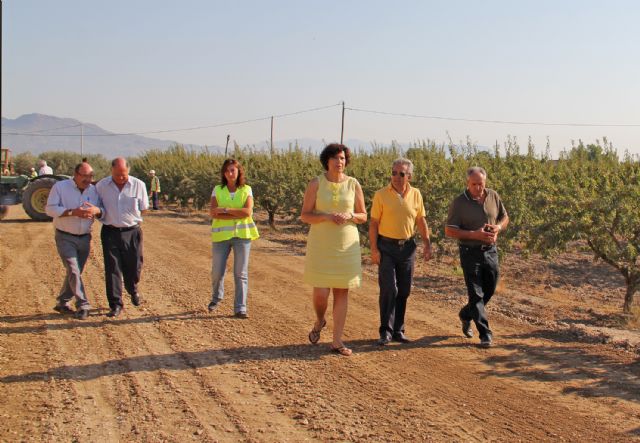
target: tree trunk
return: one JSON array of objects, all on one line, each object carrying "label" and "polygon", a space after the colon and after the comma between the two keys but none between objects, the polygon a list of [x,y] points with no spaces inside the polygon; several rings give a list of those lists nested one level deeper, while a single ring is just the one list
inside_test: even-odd
[{"label": "tree trunk", "polygon": [[623,311],[625,313],[631,313],[631,308],[633,304],[634,295],[640,285],[640,281],[636,281],[629,279],[627,282],[627,286],[625,295]]},{"label": "tree trunk", "polygon": [[268,210],[268,222],[271,228],[275,230],[276,229],[275,224],[275,210]]}]

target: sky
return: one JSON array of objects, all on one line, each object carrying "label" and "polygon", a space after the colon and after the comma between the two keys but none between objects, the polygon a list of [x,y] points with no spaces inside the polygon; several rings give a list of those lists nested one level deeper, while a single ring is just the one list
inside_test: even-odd
[{"label": "sky", "polygon": [[[12,119],[27,113],[42,113],[96,124],[112,132],[145,132],[219,125],[335,105],[321,110],[273,119],[275,140],[314,138],[331,142],[340,140],[342,101],[346,105],[344,138],[387,145],[394,141],[471,142],[480,146],[502,145],[512,136],[525,148],[529,137],[542,153],[548,140],[554,154],[580,140],[590,144],[606,137],[619,152],[640,153],[640,1],[545,0],[524,1],[332,0],[317,1],[117,0],[4,0],[2,36],[2,116]],[[265,145],[270,136],[270,119],[243,124],[148,135],[202,145],[224,145],[227,133],[241,145]],[[546,125],[492,123],[413,117],[405,114],[459,119],[550,123]],[[562,126],[566,123],[632,126]],[[369,113],[362,109],[406,116]]]}]

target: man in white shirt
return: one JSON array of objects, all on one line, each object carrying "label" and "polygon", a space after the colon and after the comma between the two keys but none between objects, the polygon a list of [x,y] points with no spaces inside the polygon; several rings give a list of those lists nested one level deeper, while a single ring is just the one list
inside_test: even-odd
[{"label": "man in white shirt", "polygon": [[39,168],[38,173],[39,176],[44,175],[52,175],[53,171],[51,167],[46,164],[48,163],[44,160],[39,160],[38,164]]},{"label": "man in white shirt", "polygon": [[90,251],[91,235],[91,229],[95,218],[102,215],[101,202],[96,189],[92,184],[93,170],[89,163],[83,162],[75,167],[73,179],[56,182],[49,193],[46,208],[46,213],[53,218],[56,246],[67,272],[62,288],[57,298],[57,303],[54,310],[63,314],[70,314],[74,312],[67,304],[75,297],[77,311],[75,312],[76,318],[83,320],[88,317],[90,306],[81,276]]},{"label": "man in white shirt", "polygon": [[143,259],[142,251],[143,241],[142,231],[140,227],[142,216],[149,208],[149,202],[145,182],[129,175],[129,166],[126,159],[119,157],[112,161],[111,176],[100,180],[96,186],[106,213],[101,220],[103,224],[101,235],[105,267],[105,278],[107,297],[111,311],[107,315],[111,317],[117,317],[123,309],[122,292],[123,279],[125,288],[130,295],[133,306],[139,306],[141,299],[137,286],[139,282],[142,269]]}]

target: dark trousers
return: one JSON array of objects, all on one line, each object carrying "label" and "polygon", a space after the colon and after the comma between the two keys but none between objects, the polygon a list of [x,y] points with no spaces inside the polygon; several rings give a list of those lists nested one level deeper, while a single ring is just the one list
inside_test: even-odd
[{"label": "dark trousers", "polygon": [[154,210],[158,210],[159,208],[159,193],[157,192],[152,192],[151,195],[152,203],[152,207]]},{"label": "dark trousers", "polygon": [[124,285],[127,291],[131,295],[137,294],[137,285],[140,280],[143,262],[143,241],[142,230],[138,227],[127,230],[120,230],[104,224],[101,231],[101,236],[105,267],[105,279],[107,296],[110,308],[113,309],[117,306],[123,307],[122,296],[122,283],[124,278]]},{"label": "dark trousers", "polygon": [[401,245],[396,241],[384,239],[379,236],[377,245],[381,255],[378,278],[380,290],[379,304],[380,310],[380,324],[379,331],[380,337],[390,337],[394,334],[405,332],[404,322],[407,302],[411,289],[414,267],[416,244],[414,238]]},{"label": "dark trousers", "polygon": [[466,246],[460,245],[460,258],[468,293],[468,303],[460,310],[459,315],[462,320],[472,320],[475,324],[481,339],[485,338],[492,333],[490,329],[485,307],[493,295],[497,285],[499,275],[498,266],[498,254],[495,245],[485,250],[480,247]]}]

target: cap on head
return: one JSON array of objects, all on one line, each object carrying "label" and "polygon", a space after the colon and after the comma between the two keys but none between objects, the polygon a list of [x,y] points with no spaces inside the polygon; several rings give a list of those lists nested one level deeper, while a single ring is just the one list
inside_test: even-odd
[{"label": "cap on head", "polygon": [[151,174],[155,174],[155,170],[150,170],[149,173]]}]

